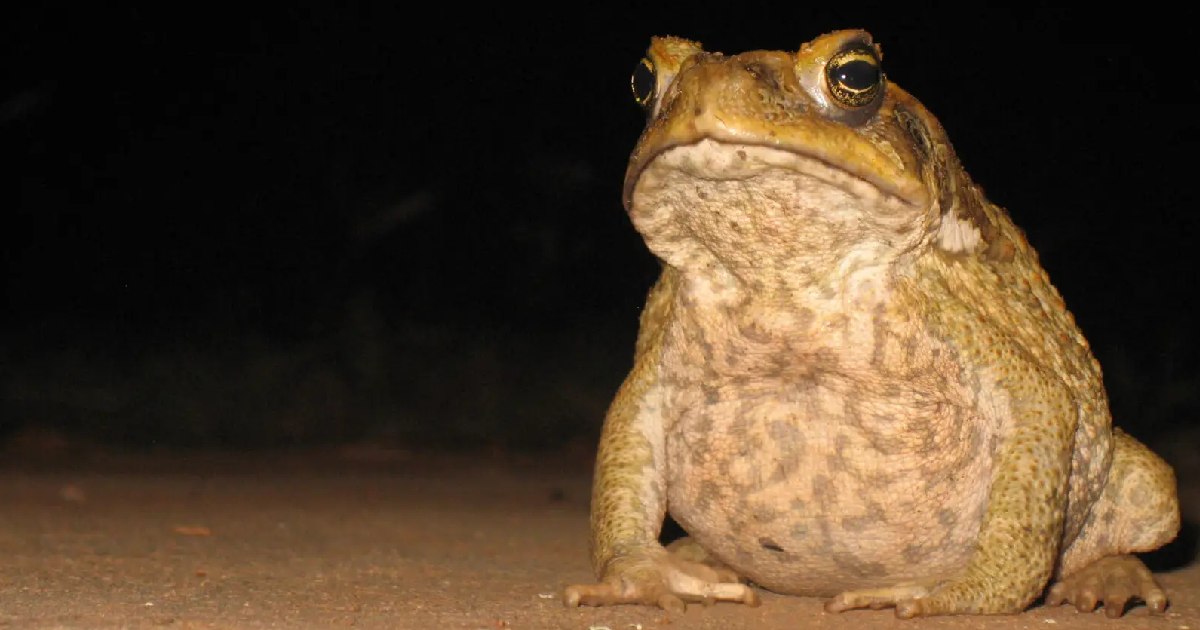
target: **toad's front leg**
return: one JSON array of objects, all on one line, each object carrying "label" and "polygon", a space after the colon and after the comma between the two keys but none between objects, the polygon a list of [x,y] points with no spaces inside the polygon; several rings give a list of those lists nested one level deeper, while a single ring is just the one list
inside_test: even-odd
[{"label": "toad's front leg", "polygon": [[665,513],[664,461],[665,451],[659,398],[650,368],[634,370],[620,390],[606,420],[597,457],[591,509],[591,561],[599,579],[598,583],[567,586],[562,597],[567,606],[587,605],[646,604],[682,612],[686,602],[732,601],[753,605],[758,603],[757,595],[749,586],[740,583],[731,571],[694,561],[666,550],[657,541]]},{"label": "toad's front leg", "polygon": [[588,605],[637,604],[655,605],[670,610],[682,610],[687,602],[733,601],[754,605],[759,601],[755,592],[728,569],[711,566],[666,550],[657,541],[666,511],[665,463],[662,392],[653,360],[661,329],[651,324],[663,320],[671,279],[666,278],[657,286],[644,315],[635,367],[619,391],[606,418],[597,456],[591,506],[591,560],[600,582],[567,586],[562,597],[567,606]]}]

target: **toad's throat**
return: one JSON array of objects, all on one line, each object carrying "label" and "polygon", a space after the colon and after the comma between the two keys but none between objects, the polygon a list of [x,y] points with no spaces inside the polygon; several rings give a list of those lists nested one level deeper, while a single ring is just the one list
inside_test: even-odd
[{"label": "toad's throat", "polygon": [[797,276],[826,275],[836,270],[842,260],[866,258],[878,261],[909,246],[909,241],[919,236],[924,210],[914,204],[844,170],[807,155],[769,147],[721,143],[709,139],[671,148],[657,155],[640,174],[632,195],[630,218],[655,254],[677,268],[700,270],[717,263],[732,271],[742,269],[757,275],[786,270]]}]

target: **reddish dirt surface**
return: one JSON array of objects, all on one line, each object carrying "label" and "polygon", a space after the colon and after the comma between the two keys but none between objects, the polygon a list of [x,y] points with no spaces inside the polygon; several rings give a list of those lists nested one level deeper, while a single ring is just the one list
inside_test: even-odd
[{"label": "reddish dirt surface", "polygon": [[1065,608],[1035,608],[1017,616],[896,620],[890,611],[859,611],[835,615],[823,613],[820,600],[763,593],[762,607],[692,606],[682,616],[644,607],[565,609],[558,598],[564,584],[592,579],[586,556],[588,457],[525,460],[510,457],[418,456],[400,452],[367,449],[322,455],[118,458],[88,458],[65,465],[9,464],[0,474],[0,551],[6,559],[0,572],[0,627],[27,628],[402,628],[505,629],[546,628],[632,630],[639,628],[1144,628],[1200,630],[1200,566],[1195,562],[1159,575],[1173,600],[1166,616],[1151,617],[1139,606],[1118,621]]}]

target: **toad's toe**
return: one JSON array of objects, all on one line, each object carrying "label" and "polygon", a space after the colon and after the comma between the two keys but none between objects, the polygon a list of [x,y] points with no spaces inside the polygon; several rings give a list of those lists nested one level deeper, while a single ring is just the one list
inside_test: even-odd
[{"label": "toad's toe", "polygon": [[1168,601],[1165,593],[1142,562],[1133,556],[1125,555],[1102,558],[1057,583],[1047,592],[1046,605],[1053,606],[1070,603],[1080,612],[1090,612],[1102,604],[1108,617],[1113,618],[1122,616],[1129,602],[1135,600],[1144,601],[1151,614],[1159,614],[1165,611]]}]

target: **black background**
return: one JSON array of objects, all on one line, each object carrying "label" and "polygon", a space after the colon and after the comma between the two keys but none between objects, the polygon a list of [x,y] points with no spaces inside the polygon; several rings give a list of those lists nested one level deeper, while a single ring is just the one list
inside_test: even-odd
[{"label": "black background", "polygon": [[324,5],[301,2],[286,8],[204,5],[5,9],[0,117],[5,187],[0,239],[0,429],[9,436],[40,430],[135,446],[248,446],[374,439],[452,446],[547,447],[594,439],[605,406],[629,364],[639,307],[657,269],[619,205],[622,169],[645,119],[629,94],[628,76],[653,34],[672,34],[702,41],[708,50],[791,49],[829,29],[863,27],[882,44],[889,78],[915,95],[942,121],[968,171],[1027,233],[1105,367],[1116,420],[1140,436],[1161,437],[1196,428],[1199,377],[1196,355],[1197,71],[1185,18],[1151,7],[1118,15],[1045,8],[1028,11],[905,5],[720,4],[567,6],[532,12],[509,6],[425,6],[432,18],[394,4]]}]

